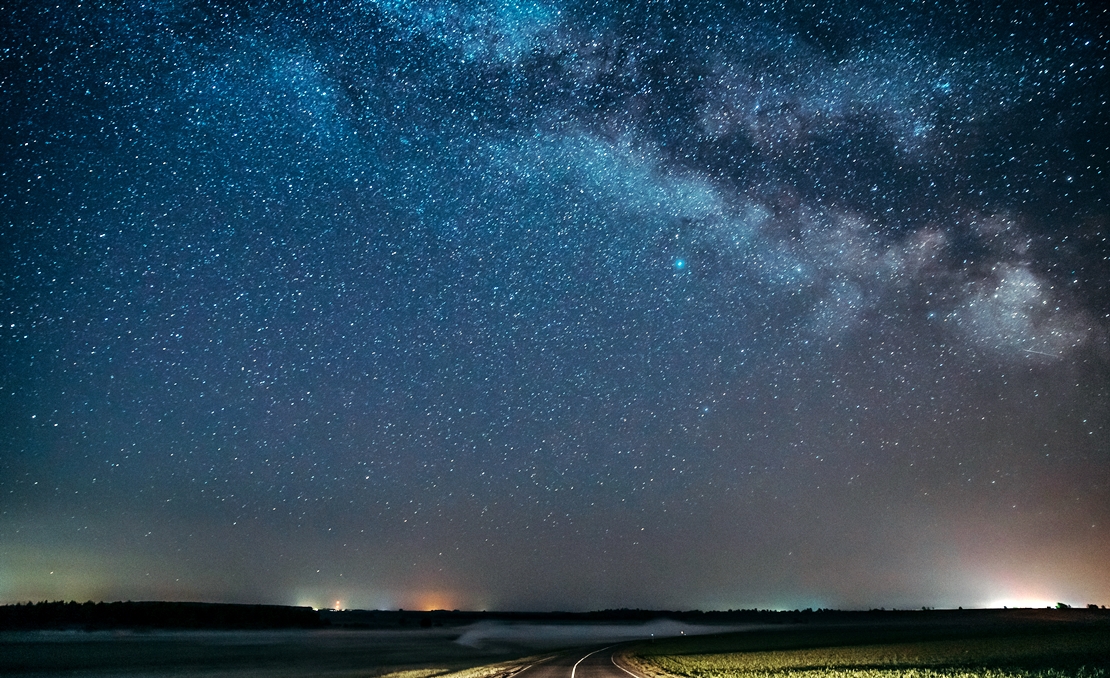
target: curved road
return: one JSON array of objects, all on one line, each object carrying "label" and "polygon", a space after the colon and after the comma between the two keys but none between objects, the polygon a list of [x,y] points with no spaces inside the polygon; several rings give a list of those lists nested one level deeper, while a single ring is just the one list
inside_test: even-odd
[{"label": "curved road", "polygon": [[540,662],[514,674],[512,678],[640,678],[642,677],[617,665],[614,658],[619,646],[625,643],[620,643],[593,650],[584,649],[575,653],[562,655],[550,660]]}]

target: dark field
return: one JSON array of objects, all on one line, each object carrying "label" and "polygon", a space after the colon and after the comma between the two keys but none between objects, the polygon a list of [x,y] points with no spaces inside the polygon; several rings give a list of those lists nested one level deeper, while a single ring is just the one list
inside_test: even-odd
[{"label": "dark field", "polygon": [[504,644],[473,647],[454,642],[461,632],[454,629],[369,630],[327,629],[319,630],[243,631],[46,631],[0,633],[0,675],[161,676],[375,676],[398,671],[424,669],[417,676],[453,671],[532,654],[530,647]]}]

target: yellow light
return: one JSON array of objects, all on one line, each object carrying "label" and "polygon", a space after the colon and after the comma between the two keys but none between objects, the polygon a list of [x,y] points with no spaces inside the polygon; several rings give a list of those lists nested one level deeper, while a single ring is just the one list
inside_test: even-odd
[{"label": "yellow light", "polygon": [[1004,599],[992,600],[983,607],[996,609],[1005,607],[1008,608],[1039,608],[1054,607],[1057,601],[1037,598],[1002,598]]}]

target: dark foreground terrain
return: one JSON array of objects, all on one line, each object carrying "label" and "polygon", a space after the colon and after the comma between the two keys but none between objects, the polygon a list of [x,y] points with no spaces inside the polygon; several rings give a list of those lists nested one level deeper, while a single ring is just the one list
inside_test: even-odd
[{"label": "dark foreground terrain", "polygon": [[[991,676],[998,678],[1110,678],[1110,610],[1016,610],[668,613],[622,610],[584,614],[370,611],[334,611],[252,606],[198,606],[186,604],[131,604],[134,608],[104,606],[100,617],[87,609],[80,620],[59,607],[8,611],[6,630],[0,631],[0,676],[93,676],[243,678],[296,676],[426,678],[454,673],[454,678],[574,678],[718,678],[851,678]],[[17,616],[24,621],[20,628],[10,622]],[[149,613],[160,608],[163,618]]]}]

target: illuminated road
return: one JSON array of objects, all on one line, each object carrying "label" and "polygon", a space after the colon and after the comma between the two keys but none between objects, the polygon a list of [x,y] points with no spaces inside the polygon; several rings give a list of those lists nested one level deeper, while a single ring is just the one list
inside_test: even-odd
[{"label": "illuminated road", "polygon": [[626,670],[615,663],[613,656],[617,651],[619,645],[612,645],[599,649],[591,650],[582,650],[577,653],[562,655],[553,659],[539,663],[515,674],[512,678],[642,678],[636,674]]}]

